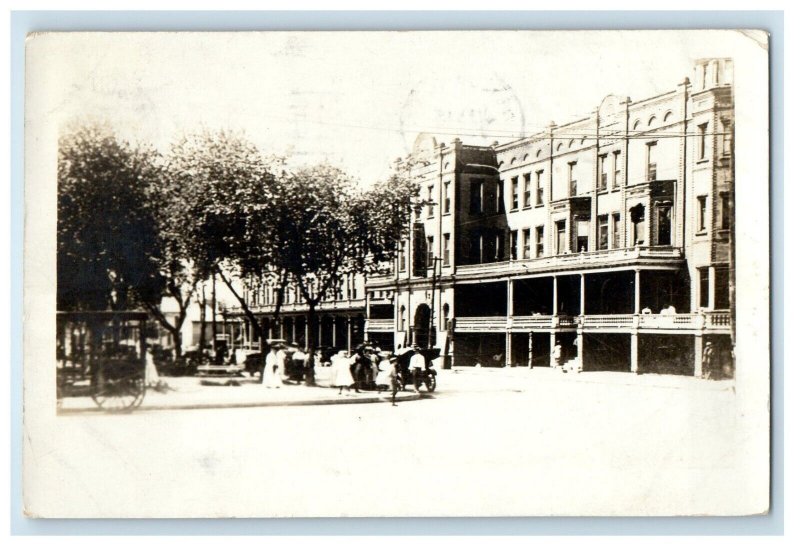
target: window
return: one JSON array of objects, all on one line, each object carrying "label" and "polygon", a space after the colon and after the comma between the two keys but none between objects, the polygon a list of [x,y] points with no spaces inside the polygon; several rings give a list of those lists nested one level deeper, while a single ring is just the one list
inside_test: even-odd
[{"label": "window", "polygon": [[443,266],[450,266],[450,234],[446,232],[443,236]]},{"label": "window", "polygon": [[484,185],[482,180],[472,180],[470,188],[470,214],[479,214],[483,212],[484,208]]},{"label": "window", "polygon": [[697,232],[705,232],[707,228],[707,196],[703,195],[697,197]]},{"label": "window", "polygon": [[585,218],[576,219],[575,227],[576,233],[576,248],[578,252],[588,252],[589,230],[589,220]]},{"label": "window", "polygon": [[562,220],[555,223],[556,237],[556,254],[562,254],[567,252],[566,241],[566,222]]},{"label": "window", "polygon": [[607,155],[600,155],[599,158],[599,168],[598,191],[604,191],[608,189],[608,169],[609,163]]},{"label": "window", "polygon": [[443,187],[443,197],[444,203],[443,210],[443,214],[449,214],[451,211],[450,187],[450,181],[445,181]]},{"label": "window", "polygon": [[407,243],[404,241],[400,243],[398,251],[398,269],[402,272],[406,271],[406,247]]},{"label": "window", "polygon": [[633,237],[634,245],[639,246],[645,244],[644,215],[644,206],[640,204],[632,208],[630,212],[632,225],[633,225]]},{"label": "window", "polygon": [[671,245],[671,235],[672,233],[671,228],[672,206],[669,204],[664,204],[657,207],[656,222],[657,220],[657,245],[666,246]]},{"label": "window", "polygon": [[707,139],[708,133],[708,123],[698,125],[698,148],[698,161],[706,160],[709,152]]},{"label": "window", "polygon": [[731,154],[733,144],[732,140],[733,136],[730,125],[730,122],[724,120],[722,123],[722,156],[730,156]]},{"label": "window", "polygon": [[730,309],[730,294],[729,269],[725,267],[715,267],[714,300],[714,309]]},{"label": "window", "polygon": [[612,220],[611,231],[612,231],[610,244],[612,248],[618,248],[621,246],[620,235],[621,230],[620,219],[621,218],[619,213],[613,213],[611,220]]},{"label": "window", "polygon": [[531,206],[531,177],[530,173],[528,173],[523,175],[523,207],[527,208]]},{"label": "window", "polygon": [[568,163],[569,193],[570,198],[577,195],[577,163],[578,162],[575,161]]},{"label": "window", "polygon": [[433,195],[434,185],[428,186],[427,200],[428,204],[427,205],[428,217],[431,218],[434,216],[434,200]]},{"label": "window", "polygon": [[470,263],[482,263],[483,249],[483,237],[479,230],[475,230],[470,233],[469,259]]},{"label": "window", "polygon": [[523,259],[530,259],[531,255],[531,229],[525,229],[522,231],[523,235]]},{"label": "window", "polygon": [[704,308],[709,308],[709,271],[707,267],[702,268],[698,268],[699,276],[699,307]]},{"label": "window", "polygon": [[511,190],[512,196],[511,194],[512,204],[512,210],[517,210],[519,207],[519,185],[517,177],[511,177]]},{"label": "window", "polygon": [[517,253],[518,245],[518,230],[513,230],[509,232],[509,254],[511,260],[517,260],[518,256],[518,251]]},{"label": "window", "polygon": [[647,176],[646,181],[652,181],[657,180],[657,157],[656,159],[657,142],[651,142],[647,144],[646,152],[647,154],[646,158],[647,166]]},{"label": "window", "polygon": [[544,190],[542,181],[543,171],[541,170],[536,172],[536,205],[538,206],[543,205],[544,201]]},{"label": "window", "polygon": [[496,183],[496,211],[499,213],[505,213],[504,194],[504,182],[501,180]]},{"label": "window", "polygon": [[426,263],[429,268],[434,266],[434,236],[428,236],[426,242]]},{"label": "window", "polygon": [[621,182],[621,162],[620,151],[615,151],[613,154],[613,168],[614,170],[612,180],[612,188],[614,189],[618,188]]},{"label": "window", "polygon": [[500,231],[495,234],[495,238],[494,261],[502,261],[505,256],[504,252],[505,248],[504,232]]},{"label": "window", "polygon": [[537,226],[535,234],[536,239],[535,240],[536,247],[535,252],[535,256],[538,258],[544,256],[544,226]]},{"label": "window", "polygon": [[597,237],[597,250],[605,250],[609,248],[609,220],[608,215],[602,215],[598,216],[597,223],[597,228],[598,232]]},{"label": "window", "polygon": [[720,192],[720,228],[723,230],[729,230],[731,226],[730,200],[730,196],[729,192]]}]

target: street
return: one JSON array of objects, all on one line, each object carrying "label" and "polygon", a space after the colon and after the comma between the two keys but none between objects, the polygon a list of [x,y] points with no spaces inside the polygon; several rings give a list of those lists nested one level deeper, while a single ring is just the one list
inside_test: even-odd
[{"label": "street", "polygon": [[37,476],[61,484],[42,510],[56,509],[62,516],[104,516],[179,517],[189,514],[213,516],[322,515],[395,515],[694,514],[708,511],[722,499],[736,499],[736,487],[727,460],[735,439],[734,391],[728,384],[693,379],[604,374],[563,375],[549,370],[528,371],[467,370],[442,372],[435,397],[400,403],[396,408],[387,403],[322,406],[146,411],[125,415],[89,414],[58,417],[51,441],[64,449],[41,452],[32,444],[30,462]]}]

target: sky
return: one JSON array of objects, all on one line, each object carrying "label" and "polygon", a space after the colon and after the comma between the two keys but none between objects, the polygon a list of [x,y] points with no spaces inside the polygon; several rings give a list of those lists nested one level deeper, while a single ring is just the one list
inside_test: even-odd
[{"label": "sky", "polygon": [[606,95],[616,94],[636,100],[670,90],[692,73],[694,58],[728,55],[729,41],[710,31],[584,32],[515,32],[469,32],[125,33],[61,35],[47,66],[52,110],[62,124],[92,120],[107,122],[124,138],[149,142],[164,152],[179,135],[202,128],[240,130],[266,153],[288,155],[291,167],[326,162],[344,169],[366,185],[390,175],[393,159],[406,154],[421,131],[448,143],[458,134],[466,144],[491,144],[539,131],[551,121],[562,124],[590,113]]}]

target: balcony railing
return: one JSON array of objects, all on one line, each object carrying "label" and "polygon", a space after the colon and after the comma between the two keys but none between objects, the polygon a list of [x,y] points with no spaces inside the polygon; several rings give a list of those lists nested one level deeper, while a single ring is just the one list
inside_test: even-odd
[{"label": "balcony railing", "polygon": [[494,316],[490,317],[459,317],[454,320],[454,332],[478,332],[501,331],[505,331],[509,322],[505,316]]},{"label": "balcony railing", "polygon": [[463,265],[457,268],[456,276],[466,276],[478,274],[517,274],[555,269],[589,267],[595,267],[645,259],[674,261],[681,258],[682,254],[679,248],[664,246],[637,246],[633,247],[564,254],[531,259]]},{"label": "balcony railing", "polygon": [[[366,304],[364,298],[358,299],[325,301],[320,303],[316,310],[317,312],[322,311],[351,310],[363,310]],[[308,311],[308,305],[303,302],[299,303],[285,303],[281,305],[281,313],[304,312]],[[267,313],[274,312],[275,308],[273,303],[268,305],[252,306],[251,311],[258,313]]]},{"label": "balcony railing", "polygon": [[368,319],[365,326],[367,332],[394,332],[394,319]]},{"label": "balcony railing", "polygon": [[661,331],[700,331],[729,333],[731,325],[730,313],[726,310],[709,312],[678,314],[629,314],[573,316],[559,315],[541,315],[502,317],[456,317],[455,322],[455,332],[491,332],[549,330],[560,328],[581,328],[587,330],[639,330],[656,332]]}]

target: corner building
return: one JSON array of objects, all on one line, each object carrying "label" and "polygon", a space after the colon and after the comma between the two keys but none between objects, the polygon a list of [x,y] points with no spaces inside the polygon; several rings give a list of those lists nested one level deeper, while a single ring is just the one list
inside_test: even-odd
[{"label": "corner building", "polygon": [[704,375],[732,373],[733,132],[732,62],[726,58],[697,60],[694,74],[667,92],[640,101],[608,95],[588,117],[563,125],[552,124],[541,133],[503,144],[472,146],[455,139],[448,145],[421,134],[415,145],[411,176],[419,181],[424,207],[414,217],[391,274],[366,279],[366,337],[388,348],[411,343],[441,348],[453,366],[553,366],[553,346],[562,346],[562,359],[587,371],[608,370]]}]

